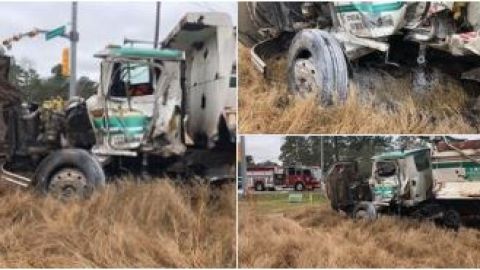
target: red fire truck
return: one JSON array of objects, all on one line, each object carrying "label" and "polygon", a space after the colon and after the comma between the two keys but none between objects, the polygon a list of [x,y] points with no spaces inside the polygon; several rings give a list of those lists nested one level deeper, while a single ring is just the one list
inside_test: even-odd
[{"label": "red fire truck", "polygon": [[261,167],[257,166],[248,168],[247,173],[247,179],[248,187],[257,191],[272,190],[287,188],[293,188],[297,191],[310,190],[320,187],[320,183],[321,171],[320,167],[314,166],[309,167],[301,166],[282,167],[278,166],[269,166]]}]

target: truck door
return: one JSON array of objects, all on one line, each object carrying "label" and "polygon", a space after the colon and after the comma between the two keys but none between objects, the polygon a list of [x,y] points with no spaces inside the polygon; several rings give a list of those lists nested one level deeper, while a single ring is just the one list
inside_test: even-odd
[{"label": "truck door", "polygon": [[424,201],[433,197],[433,188],[434,184],[433,181],[433,177],[432,166],[430,156],[430,151],[427,150],[414,154],[415,171],[415,175],[411,175],[411,196],[412,200],[419,202]]}]

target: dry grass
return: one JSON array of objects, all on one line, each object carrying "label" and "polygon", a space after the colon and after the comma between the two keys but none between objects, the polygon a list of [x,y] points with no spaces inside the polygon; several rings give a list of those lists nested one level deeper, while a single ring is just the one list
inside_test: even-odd
[{"label": "dry grass", "polygon": [[[325,108],[317,105],[314,99],[300,99],[289,94],[286,87],[285,60],[281,59],[274,63],[271,73],[275,75],[272,80],[266,81],[256,71],[250,62],[250,56],[247,48],[240,46],[239,55],[240,59],[239,122],[241,133],[275,133],[302,134],[306,133],[331,134],[385,134],[396,133],[407,134],[429,133],[433,134],[456,133],[477,133],[476,129],[464,114],[471,101],[457,82],[443,77],[437,78],[435,89],[431,89],[424,93],[418,93],[411,89],[411,81],[409,77],[396,81],[393,77],[386,74],[373,76],[371,80],[365,80],[365,76],[357,74],[359,81],[351,84],[350,97],[345,105]],[[366,85],[374,89],[364,90]]]},{"label": "dry grass", "polygon": [[240,267],[280,267],[284,268],[295,267],[353,267],[357,268],[380,267],[384,268],[397,267],[480,267],[480,259],[477,255],[480,251],[480,231],[473,229],[461,229],[458,233],[437,227],[429,223],[420,223],[409,220],[390,217],[384,217],[372,223],[354,222],[348,218],[330,210],[327,204],[312,206],[283,214],[271,215],[258,215],[253,204],[245,204],[240,207],[239,260]]},{"label": "dry grass", "polygon": [[31,192],[0,189],[0,199],[2,203],[0,210],[0,267],[234,267],[236,250],[235,215],[235,194],[233,185],[226,186],[221,190],[211,190],[206,186],[201,185],[189,186],[176,186],[164,180],[155,182],[138,184],[127,182],[109,185],[104,191],[96,193],[90,200],[63,204],[53,199],[41,197]]}]

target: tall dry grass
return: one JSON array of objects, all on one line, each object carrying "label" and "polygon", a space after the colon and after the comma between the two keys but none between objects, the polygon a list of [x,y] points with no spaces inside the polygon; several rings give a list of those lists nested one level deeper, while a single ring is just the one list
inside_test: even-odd
[{"label": "tall dry grass", "polygon": [[356,74],[356,78],[351,84],[350,95],[346,104],[340,106],[322,107],[316,104],[314,99],[300,99],[288,93],[286,83],[286,59],[280,59],[271,63],[270,80],[265,80],[253,67],[250,61],[249,50],[240,45],[239,56],[240,67],[239,72],[240,79],[239,88],[239,124],[241,133],[277,133],[302,134],[307,133],[342,134],[361,133],[383,134],[398,133],[406,134],[429,133],[434,134],[457,133],[477,133],[478,131],[470,119],[465,116],[471,106],[472,101],[463,90],[459,83],[442,76],[435,78],[435,84],[422,93],[416,92],[411,86],[411,75],[400,79],[381,71],[368,78],[364,73]]},{"label": "tall dry grass", "polygon": [[105,190],[97,193],[89,200],[64,204],[50,198],[41,197],[27,191],[14,191],[4,188],[0,189],[0,267],[234,267],[236,250],[235,211],[235,197],[234,186],[230,185],[220,190],[211,190],[207,185],[181,186],[174,185],[164,180],[148,183],[123,182],[109,185]]},{"label": "tall dry grass", "polygon": [[397,267],[447,267],[451,268],[462,267],[480,267],[480,230],[462,228],[458,233],[437,227],[429,223],[389,217],[384,217],[372,223],[356,222],[331,210],[325,205],[314,207],[308,207],[294,212],[281,215],[257,215],[252,205],[244,205],[240,206],[239,229],[239,267],[269,267],[278,268],[301,267],[305,268],[314,267],[348,267],[361,268],[380,267],[384,268]]}]

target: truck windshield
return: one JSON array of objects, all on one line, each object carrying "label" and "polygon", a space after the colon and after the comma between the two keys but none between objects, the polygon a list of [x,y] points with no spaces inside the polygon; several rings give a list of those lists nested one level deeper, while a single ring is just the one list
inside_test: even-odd
[{"label": "truck windshield", "polygon": [[138,96],[149,95],[153,94],[153,88],[151,82],[151,70],[149,66],[145,65],[130,63],[115,63],[112,76],[112,83],[110,89],[110,95],[116,97],[126,97],[127,95],[132,96]]},{"label": "truck windshield", "polygon": [[126,67],[126,70],[127,74],[125,74],[127,80],[129,80],[129,83],[132,85],[146,84],[150,82],[150,76],[149,67],[144,65],[131,65]]},{"label": "truck windshield", "polygon": [[381,177],[387,177],[394,176],[396,173],[396,167],[394,162],[388,161],[381,161],[376,163],[376,171],[378,176]]}]

